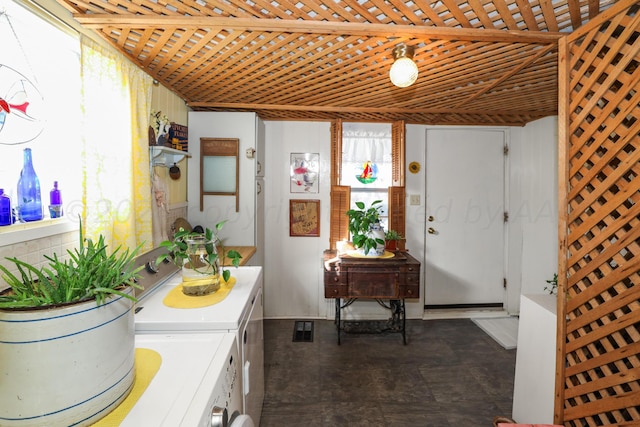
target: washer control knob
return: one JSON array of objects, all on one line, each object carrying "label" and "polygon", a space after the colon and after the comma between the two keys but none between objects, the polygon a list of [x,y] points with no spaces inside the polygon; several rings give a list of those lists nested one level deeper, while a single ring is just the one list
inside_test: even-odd
[{"label": "washer control knob", "polygon": [[147,272],[155,274],[158,273],[159,269],[157,265],[154,261],[148,261],[145,266]]},{"label": "washer control knob", "polygon": [[228,427],[228,412],[226,408],[222,408],[217,406],[214,406],[211,413],[211,427]]}]

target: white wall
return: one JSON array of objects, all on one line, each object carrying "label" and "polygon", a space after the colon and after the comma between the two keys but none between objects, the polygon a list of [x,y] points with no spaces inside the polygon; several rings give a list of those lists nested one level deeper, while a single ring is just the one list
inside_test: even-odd
[{"label": "white wall", "polygon": [[546,280],[550,280],[557,271],[558,249],[558,232],[557,117],[548,117],[528,124],[523,128],[511,128],[510,169],[510,200],[508,282],[519,292],[508,292],[507,308],[510,313],[519,313],[520,294],[540,294],[545,293]]},{"label": "white wall", "polygon": [[[248,159],[245,154],[246,148],[256,148],[256,124],[257,116],[253,113],[217,112],[188,112],[188,129],[189,151],[193,157],[188,159],[188,189],[187,193],[188,205],[188,220],[192,226],[200,225],[204,227],[214,228],[215,224],[224,219],[228,220],[220,234],[225,240],[225,245],[255,245],[254,229],[255,212],[255,159]],[[239,211],[236,213],[236,198],[232,196],[204,196],[203,210],[200,210],[200,141],[201,137],[220,138],[239,138],[239,171],[240,175],[239,184]]]},{"label": "white wall", "polygon": [[[330,191],[330,124],[326,122],[288,122],[274,121],[266,123],[265,227],[265,282],[264,303],[265,317],[294,318],[311,318],[324,317],[326,302],[324,298],[322,263],[322,252],[329,247]],[[321,218],[320,237],[289,237],[289,199],[320,199]],[[319,192],[315,194],[290,192],[290,153],[319,153],[320,161]]]}]

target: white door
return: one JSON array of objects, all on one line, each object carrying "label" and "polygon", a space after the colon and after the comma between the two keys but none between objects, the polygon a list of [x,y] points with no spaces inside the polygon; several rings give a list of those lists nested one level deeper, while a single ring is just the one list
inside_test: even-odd
[{"label": "white door", "polygon": [[506,139],[505,131],[488,129],[427,129],[426,134],[426,198],[425,279],[425,308],[445,307],[502,306],[505,297],[504,282],[505,273],[504,248],[504,229],[505,161],[504,150]]}]

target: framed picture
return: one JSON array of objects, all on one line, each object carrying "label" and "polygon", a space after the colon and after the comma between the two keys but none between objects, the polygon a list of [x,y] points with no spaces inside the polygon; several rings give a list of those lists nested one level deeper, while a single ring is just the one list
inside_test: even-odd
[{"label": "framed picture", "polygon": [[319,187],[318,183],[319,179],[319,153],[291,153],[290,158],[290,175],[291,179],[290,184],[290,193],[319,193]]},{"label": "framed picture", "polygon": [[290,199],[290,236],[315,237],[320,237],[320,200],[296,200]]}]

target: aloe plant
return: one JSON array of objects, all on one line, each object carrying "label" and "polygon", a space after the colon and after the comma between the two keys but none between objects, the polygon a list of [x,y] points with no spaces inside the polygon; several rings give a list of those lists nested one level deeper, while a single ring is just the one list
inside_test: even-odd
[{"label": "aloe plant", "polygon": [[0,269],[3,278],[11,288],[11,292],[0,295],[0,308],[24,308],[48,306],[94,299],[98,305],[103,304],[106,298],[113,295],[119,295],[135,301],[135,297],[122,291],[123,285],[141,289],[134,281],[142,267],[133,269],[134,258],[142,246],[137,246],[134,250],[124,249],[120,246],[111,254],[107,254],[107,246],[101,234],[97,242],[84,238],[80,221],[79,247],[68,251],[69,259],[62,261],[55,253],[52,257],[44,255],[49,263],[39,269],[14,257],[5,259],[17,265],[18,277],[0,264]]}]

